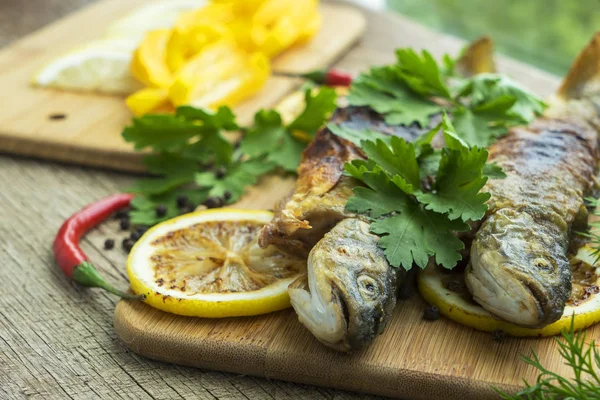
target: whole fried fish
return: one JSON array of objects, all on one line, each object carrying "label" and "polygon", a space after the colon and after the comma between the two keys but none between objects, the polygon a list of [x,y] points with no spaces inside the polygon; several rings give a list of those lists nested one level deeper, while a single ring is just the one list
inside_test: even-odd
[{"label": "whole fried fish", "polygon": [[516,127],[489,148],[490,160],[499,164],[508,176],[504,180],[489,180],[484,189],[492,195],[486,217],[476,234],[471,247],[470,262],[466,271],[466,283],[476,301],[497,317],[525,327],[541,327],[560,319],[571,292],[571,271],[568,259],[569,243],[574,232],[586,229],[587,211],[583,200],[594,190],[598,159],[600,88],[597,82],[600,65],[600,34],[580,55],[572,67],[555,100],[544,116],[525,127]]}]

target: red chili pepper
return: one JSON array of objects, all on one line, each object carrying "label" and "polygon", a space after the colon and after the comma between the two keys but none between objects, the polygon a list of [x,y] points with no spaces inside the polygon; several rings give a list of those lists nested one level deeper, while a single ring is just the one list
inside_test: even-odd
[{"label": "red chili pepper", "polygon": [[276,75],[286,76],[293,77],[298,77],[310,80],[315,83],[330,86],[342,86],[346,87],[351,85],[353,79],[351,75],[343,71],[332,68],[333,69],[325,69],[317,70],[307,73],[301,74],[283,73],[277,72]]},{"label": "red chili pepper", "polygon": [[144,296],[133,295],[122,292],[107,283],[88,259],[84,252],[79,248],[79,240],[87,232],[105,220],[114,212],[129,205],[134,195],[130,194],[117,194],[103,199],[89,205],[78,211],[66,220],[59,230],[53,244],[54,257],[61,269],[67,277],[84,286],[102,288],[125,299],[143,299]]}]

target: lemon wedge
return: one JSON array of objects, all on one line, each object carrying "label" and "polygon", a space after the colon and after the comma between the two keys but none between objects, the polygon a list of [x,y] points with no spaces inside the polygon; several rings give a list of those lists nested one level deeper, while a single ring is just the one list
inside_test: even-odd
[{"label": "lemon wedge", "polygon": [[133,78],[129,71],[129,66],[136,43],[126,39],[106,39],[93,42],[56,59],[45,65],[33,79],[33,83],[38,86],[70,90],[89,91],[111,94],[129,94],[139,89],[143,86]]},{"label": "lemon wedge", "polygon": [[110,38],[127,38],[138,41],[141,41],[146,33],[153,30],[171,28],[179,18],[182,13],[200,8],[206,5],[207,1],[203,0],[168,0],[149,4],[136,10],[112,23],[106,28],[105,37]]},{"label": "lemon wedge", "polygon": [[562,330],[571,328],[572,317],[575,330],[581,330],[600,322],[600,293],[598,293],[600,285],[600,277],[589,248],[583,246],[572,261],[573,277],[573,291],[562,317],[557,321],[542,328],[533,329],[517,326],[508,322],[499,320],[472,300],[464,281],[463,272],[450,271],[431,265],[419,272],[418,281],[419,291],[426,301],[440,309],[441,314],[458,323],[479,330],[489,332],[500,329],[509,335],[518,337],[533,336],[553,336],[559,334]]},{"label": "lemon wedge", "polygon": [[213,318],[256,315],[276,311],[290,306],[287,286],[306,270],[306,260],[287,255],[273,247],[262,249],[256,244],[259,229],[273,218],[273,213],[266,211],[227,209],[213,209],[186,214],[157,225],[141,237],[131,251],[127,263],[127,268],[133,292],[146,295],[145,302],[155,308],[181,315]]}]

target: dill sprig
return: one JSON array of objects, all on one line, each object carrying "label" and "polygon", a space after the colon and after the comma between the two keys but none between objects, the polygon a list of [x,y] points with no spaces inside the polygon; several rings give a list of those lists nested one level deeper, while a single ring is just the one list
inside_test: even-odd
[{"label": "dill sprig", "polygon": [[[579,232],[580,235],[589,238],[589,243],[588,245],[591,250],[590,255],[594,258],[593,264],[597,264],[600,260],[600,221],[596,221],[589,223],[588,232]],[[589,204],[588,208],[593,208],[593,216],[600,217],[599,199],[593,198],[585,198],[586,202]]]},{"label": "dill sprig", "polygon": [[522,360],[538,369],[540,373],[535,384],[530,384],[524,379],[525,388],[516,394],[507,394],[496,388],[502,399],[509,400],[569,400],[600,400],[600,351],[596,346],[595,340],[586,343],[586,333],[574,331],[574,316],[571,321],[570,329],[561,332],[561,338],[555,338],[558,345],[558,350],[561,356],[574,373],[572,378],[565,377],[544,367],[534,350],[532,357],[522,356]]}]

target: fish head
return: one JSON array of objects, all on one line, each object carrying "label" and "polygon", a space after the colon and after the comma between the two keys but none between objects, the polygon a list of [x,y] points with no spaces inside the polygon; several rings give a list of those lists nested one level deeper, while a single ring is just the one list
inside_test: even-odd
[{"label": "fish head", "polygon": [[369,232],[368,223],[348,218],[342,221],[313,248],[309,255],[305,282],[291,285],[289,291],[292,304],[303,324],[322,342],[331,347],[344,351],[359,349],[365,347],[382,331],[395,305],[396,271],[389,266],[383,253],[377,246],[377,237]]},{"label": "fish head", "polygon": [[486,220],[480,228],[472,245],[469,264],[466,273],[466,282],[473,296],[474,300],[494,315],[509,322],[526,327],[542,327],[559,319],[563,314],[565,303],[571,291],[570,266],[566,254],[567,243],[556,224],[542,224],[529,212],[501,209]]}]

